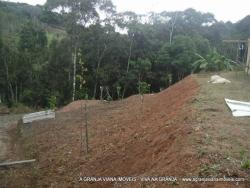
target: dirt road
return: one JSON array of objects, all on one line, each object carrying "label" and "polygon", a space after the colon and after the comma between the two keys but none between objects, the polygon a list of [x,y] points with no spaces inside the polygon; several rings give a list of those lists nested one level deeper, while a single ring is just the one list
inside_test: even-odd
[{"label": "dirt road", "polygon": [[0,162],[7,160],[7,153],[9,146],[10,139],[7,132],[10,125],[13,124],[17,123],[17,122],[21,117],[23,115],[3,115],[5,116],[0,116],[0,149]]}]

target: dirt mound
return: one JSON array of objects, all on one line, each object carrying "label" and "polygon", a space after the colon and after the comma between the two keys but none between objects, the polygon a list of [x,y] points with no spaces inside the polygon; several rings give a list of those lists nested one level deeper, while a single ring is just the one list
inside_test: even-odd
[{"label": "dirt mound", "polygon": [[[79,182],[79,176],[95,176],[99,177],[116,176],[185,176],[188,174],[195,174],[195,170],[199,164],[189,140],[192,130],[190,123],[192,114],[192,110],[188,104],[196,93],[198,89],[198,85],[191,76],[159,93],[154,95],[146,95],[142,106],[140,96],[135,96],[122,101],[107,103],[100,103],[97,101],[92,101],[93,107],[89,108],[87,113],[89,128],[89,144],[90,152],[86,155],[81,144],[81,134],[85,120],[83,113],[80,109],[81,105],[84,101],[77,101],[60,110],[60,112],[70,112],[68,113],[59,113],[56,120],[46,121],[46,125],[42,122],[35,122],[32,128],[37,130],[29,130],[36,134],[27,139],[27,143],[35,143],[33,147],[35,148],[37,152],[39,177],[37,177],[37,187],[47,187],[51,186],[60,187],[103,187],[120,186],[119,183],[89,183]],[[148,183],[136,182],[132,187],[144,187]],[[20,178],[25,179],[27,175]],[[130,184],[126,186],[131,188]]]},{"label": "dirt mound", "polygon": [[97,104],[101,101],[97,100],[77,100],[79,101],[75,101],[62,108],[57,111],[60,112],[69,112],[81,109],[86,103],[88,106],[92,106]]}]

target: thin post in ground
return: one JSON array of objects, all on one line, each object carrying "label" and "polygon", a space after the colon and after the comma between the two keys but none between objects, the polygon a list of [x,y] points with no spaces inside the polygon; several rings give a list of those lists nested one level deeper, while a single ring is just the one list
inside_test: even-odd
[{"label": "thin post in ground", "polygon": [[[83,151],[83,131],[84,123],[84,119],[81,124],[80,131],[82,132],[80,133],[81,135],[80,143],[81,141],[80,145],[81,143],[80,149],[80,153],[84,152]],[[81,114],[83,114],[83,105],[81,102]]]},{"label": "thin post in ground", "polygon": [[88,128],[87,113],[87,102],[85,102],[85,140],[86,150],[86,154],[88,154],[89,150],[89,143],[88,132]]}]

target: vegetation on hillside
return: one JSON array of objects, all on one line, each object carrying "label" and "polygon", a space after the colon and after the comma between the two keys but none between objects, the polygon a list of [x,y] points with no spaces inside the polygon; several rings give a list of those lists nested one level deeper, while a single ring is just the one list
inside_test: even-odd
[{"label": "vegetation on hillside", "polygon": [[[38,108],[64,105],[72,100],[83,99],[87,95],[93,98],[100,98],[100,86],[107,88],[112,99],[122,98],[138,93],[138,85],[143,82],[149,86],[149,92],[157,92],[182,79],[193,72],[207,71],[232,70],[232,62],[222,54],[223,39],[244,39],[250,35],[250,15],[235,24],[229,22],[225,23],[217,21],[212,14],[199,12],[193,9],[188,9],[184,11],[155,13],[150,13],[146,15],[139,15],[132,12],[116,12],[111,1],[98,0],[90,1],[86,0],[66,1],[48,0],[44,6],[33,6],[18,3],[0,2],[0,94],[1,102],[10,106],[19,103]],[[60,10],[56,14],[55,9]]]}]

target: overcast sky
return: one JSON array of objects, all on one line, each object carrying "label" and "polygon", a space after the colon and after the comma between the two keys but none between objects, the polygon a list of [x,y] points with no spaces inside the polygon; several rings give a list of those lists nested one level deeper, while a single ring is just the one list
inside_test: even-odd
[{"label": "overcast sky", "polygon": [[[249,0],[113,0],[113,2],[116,6],[118,11],[124,11],[128,10],[133,11],[137,13],[144,13],[152,11],[159,12],[166,10],[167,11],[184,10],[188,8],[193,8],[200,11],[205,12],[210,12],[214,14],[217,20],[230,21],[235,22],[241,19],[250,14]],[[44,4],[47,0],[8,0],[10,1],[19,2],[23,2],[34,5],[39,4]]]}]

